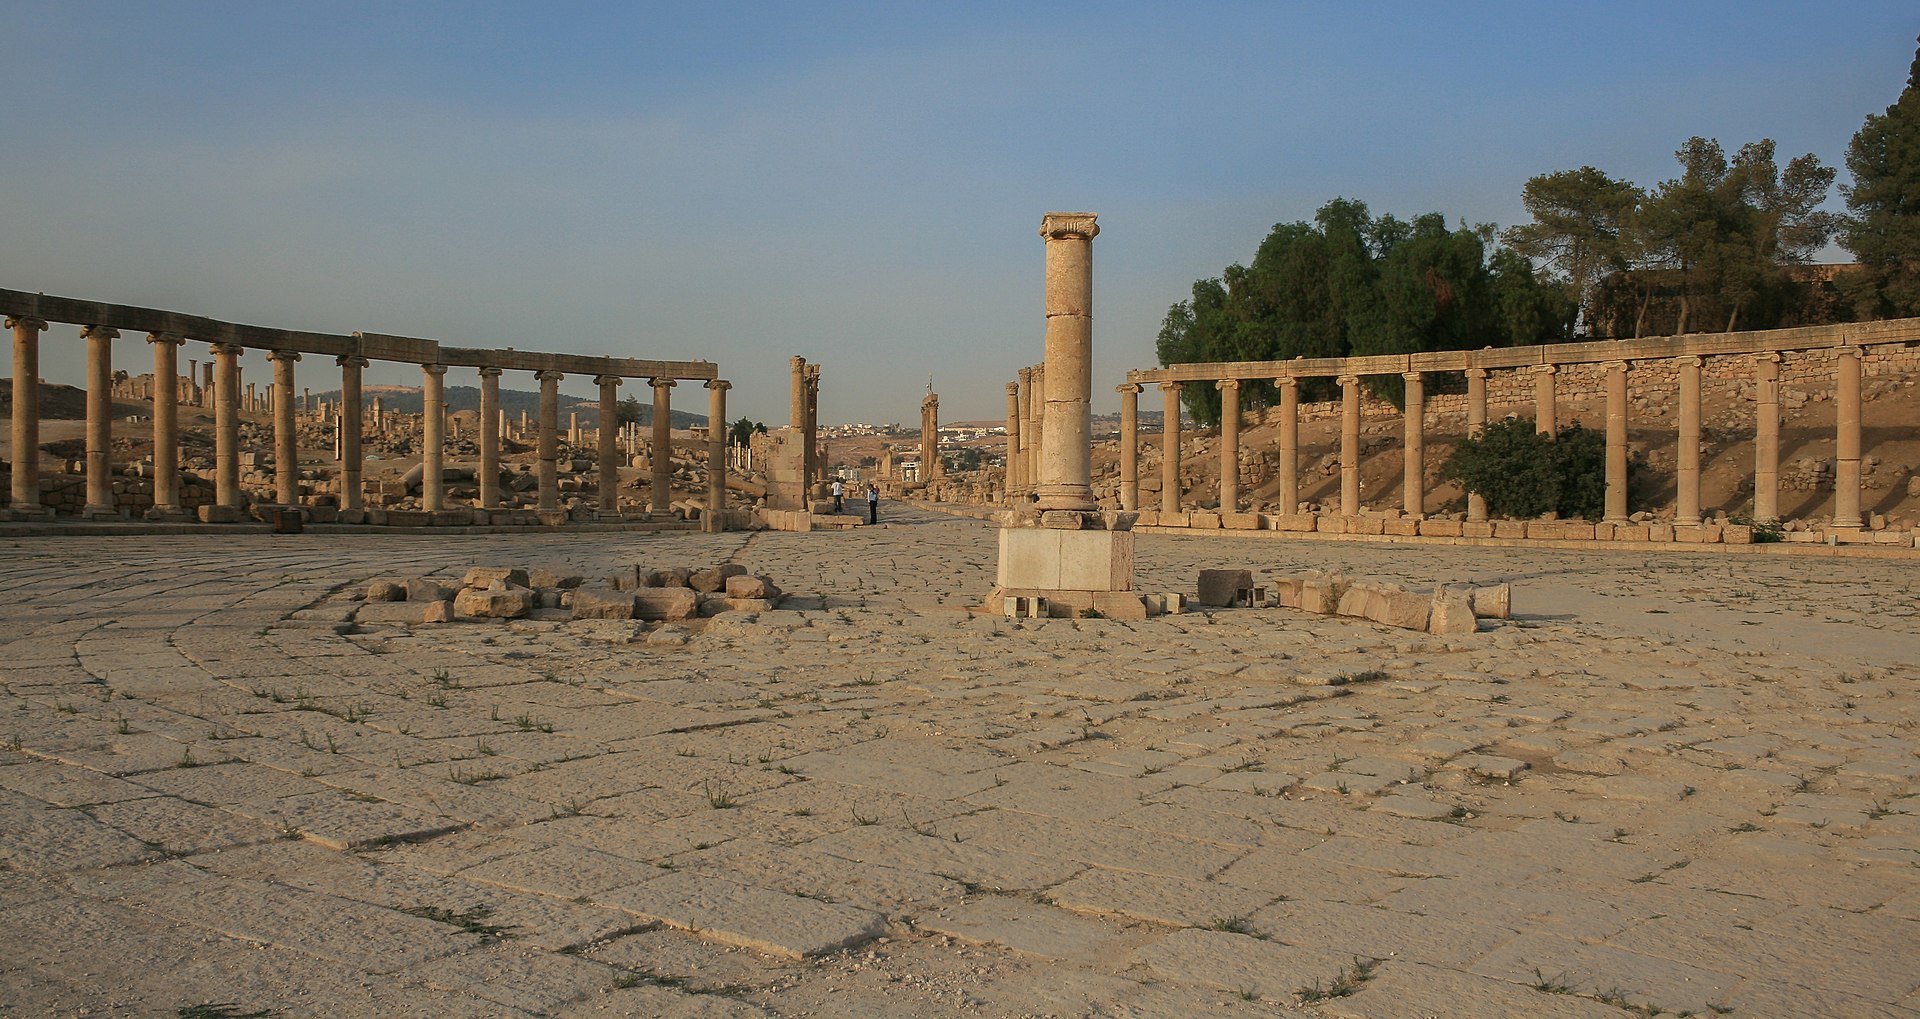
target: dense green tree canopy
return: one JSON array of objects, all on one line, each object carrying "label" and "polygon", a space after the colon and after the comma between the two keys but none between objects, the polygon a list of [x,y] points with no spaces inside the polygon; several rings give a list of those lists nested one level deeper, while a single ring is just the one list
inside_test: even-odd
[{"label": "dense green tree canopy", "polygon": [[1870,115],[1851,142],[1845,159],[1853,184],[1843,189],[1852,218],[1843,232],[1843,242],[1865,268],[1863,301],[1871,315],[1920,316],[1920,54],[1918,50],[1905,89],[1884,114]]}]

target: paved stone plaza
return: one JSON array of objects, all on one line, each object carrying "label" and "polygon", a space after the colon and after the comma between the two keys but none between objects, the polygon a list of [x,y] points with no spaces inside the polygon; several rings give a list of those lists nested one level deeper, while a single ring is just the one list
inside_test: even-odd
[{"label": "paved stone plaza", "polygon": [[[988,524],[887,505],[891,526],[839,533],[21,538],[0,541],[6,596],[0,607],[0,1014],[172,1016],[196,1003],[285,1016],[1228,1015],[1616,1017],[1653,1011],[1751,1017],[1920,1016],[1920,800],[1916,800],[1920,598],[1912,560],[1484,549],[1141,536],[1138,589],[1191,592],[1200,567],[1339,568],[1356,578],[1513,583],[1516,619],[1445,638],[1278,610],[1211,610],[1134,622],[969,617],[993,583],[996,534]],[[555,566],[596,577],[622,565],[696,566],[740,563],[824,607],[667,626],[611,621],[424,624],[353,623],[371,578],[461,575],[470,565]]]}]

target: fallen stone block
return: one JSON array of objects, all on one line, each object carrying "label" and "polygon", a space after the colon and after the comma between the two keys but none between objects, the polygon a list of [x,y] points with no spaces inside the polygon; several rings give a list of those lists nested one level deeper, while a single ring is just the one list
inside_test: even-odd
[{"label": "fallen stone block", "polygon": [[699,607],[699,595],[690,588],[683,586],[668,587],[643,587],[633,592],[635,618],[676,621],[692,618],[697,615]]},{"label": "fallen stone block", "polygon": [[690,588],[692,570],[685,568],[672,568],[645,573],[641,582],[641,587],[652,588]]},{"label": "fallen stone block", "polygon": [[426,578],[410,578],[405,583],[407,596],[406,600],[415,602],[442,601],[452,598],[456,590],[456,586],[443,581]]},{"label": "fallen stone block", "polygon": [[1214,569],[1203,569],[1199,571],[1198,588],[1198,600],[1201,605],[1220,607],[1228,607],[1234,604],[1236,593],[1252,587],[1252,575],[1250,570]]},{"label": "fallen stone block", "polygon": [[635,618],[635,597],[634,592],[587,588],[571,590],[571,605],[572,617],[576,619],[610,619],[623,620]]},{"label": "fallen stone block", "polygon": [[727,578],[724,585],[725,595],[730,598],[778,600],[781,594],[780,590],[769,578],[762,576],[735,575]]},{"label": "fallen stone block", "polygon": [[1429,595],[1390,585],[1376,585],[1371,593],[1366,618],[1378,623],[1399,628],[1424,631],[1428,628],[1433,600]]},{"label": "fallen stone block", "polygon": [[715,593],[725,589],[730,578],[746,575],[747,570],[742,566],[731,564],[725,564],[693,572],[689,576],[689,586],[698,593]]},{"label": "fallen stone block", "polygon": [[462,582],[465,587],[474,588],[485,588],[497,581],[520,587],[530,587],[528,572],[524,569],[503,567],[472,567],[465,574]]},{"label": "fallen stone block", "polygon": [[420,613],[419,621],[424,624],[453,622],[455,618],[453,603],[445,601],[427,602]]},{"label": "fallen stone block", "polygon": [[1471,633],[1477,631],[1477,621],[1470,594],[1463,588],[1443,585],[1435,589],[1432,596],[1427,632],[1438,634],[1450,634]]},{"label": "fallen stone block", "polygon": [[1473,588],[1470,595],[1471,610],[1476,617],[1506,619],[1511,618],[1511,587],[1509,583],[1489,586]]},{"label": "fallen stone block", "polygon": [[1341,584],[1330,579],[1308,578],[1301,583],[1299,608],[1303,611],[1324,615],[1331,615],[1337,611],[1341,597]]},{"label": "fallen stone block", "polygon": [[511,586],[498,582],[485,589],[464,589],[454,596],[453,608],[456,615],[469,618],[488,618],[511,619],[527,615],[535,605],[532,589]]},{"label": "fallen stone block", "polygon": [[370,583],[366,591],[365,602],[394,602],[407,600],[407,588],[403,581],[377,580]]},{"label": "fallen stone block", "polygon": [[528,586],[543,589],[569,589],[579,587],[583,582],[583,578],[577,574],[566,573],[557,569],[536,567],[528,571]]}]

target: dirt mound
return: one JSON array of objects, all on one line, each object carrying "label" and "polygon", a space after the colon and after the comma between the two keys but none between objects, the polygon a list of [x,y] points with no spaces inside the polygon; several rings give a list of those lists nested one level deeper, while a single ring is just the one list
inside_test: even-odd
[{"label": "dirt mound", "polygon": [[[84,390],[69,386],[43,383],[40,387],[40,418],[45,419],[84,419],[86,415],[86,394]],[[12,407],[12,393],[13,383],[11,378],[0,379],[0,414],[10,414]]]}]

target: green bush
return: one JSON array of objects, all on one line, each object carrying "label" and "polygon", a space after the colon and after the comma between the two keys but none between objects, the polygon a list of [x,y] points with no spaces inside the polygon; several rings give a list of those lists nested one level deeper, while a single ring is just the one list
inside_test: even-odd
[{"label": "green bush", "polygon": [[[1442,468],[1441,478],[1456,481],[1485,499],[1491,515],[1530,519],[1552,511],[1562,518],[1601,519],[1605,508],[1605,435],[1572,423],[1553,438],[1537,432],[1533,419],[1517,418],[1488,423],[1481,436],[1458,443]],[[1629,492],[1641,464],[1629,460]]]}]

